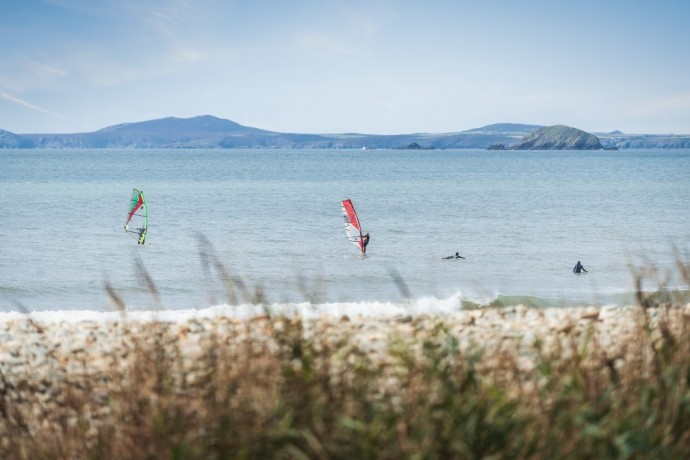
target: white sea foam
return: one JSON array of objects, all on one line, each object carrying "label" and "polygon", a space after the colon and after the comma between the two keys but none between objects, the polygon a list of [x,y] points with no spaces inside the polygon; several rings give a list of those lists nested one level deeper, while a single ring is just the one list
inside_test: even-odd
[{"label": "white sea foam", "polygon": [[[401,302],[339,302],[314,304],[310,302],[292,303],[274,303],[265,305],[249,304],[234,305],[222,304],[199,309],[151,310],[143,310],[137,307],[130,308],[124,313],[114,311],[102,312],[87,310],[33,311],[28,314],[32,319],[42,322],[68,322],[93,321],[100,322],[117,321],[124,317],[130,320],[146,321],[155,320],[171,322],[181,322],[194,318],[205,318],[219,316],[244,319],[269,313],[278,315],[297,316],[308,319],[326,316],[333,317],[380,317],[423,314],[450,314],[462,308],[462,296],[460,292],[444,299],[427,297]],[[0,312],[0,322],[27,318],[27,313],[15,312]]]}]

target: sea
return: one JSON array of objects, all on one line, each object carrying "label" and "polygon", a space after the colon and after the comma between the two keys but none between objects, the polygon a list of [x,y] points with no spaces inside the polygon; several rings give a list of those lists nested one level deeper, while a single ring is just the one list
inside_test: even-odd
[{"label": "sea", "polygon": [[[7,318],[30,314],[65,320],[128,314],[174,318],[220,314],[243,316],[268,313],[315,315],[386,315],[452,312],[475,305],[520,303],[533,306],[622,305],[632,302],[636,278],[642,277],[644,289],[666,288],[688,290],[687,281],[678,275],[678,264],[690,262],[690,150],[552,151],[414,150],[0,150],[0,316]],[[134,186],[144,191],[150,215],[146,244],[140,245],[123,230]],[[349,197],[371,239],[365,256],[346,238],[340,202]],[[579,259],[588,273],[575,276],[572,270]],[[465,259],[442,259],[457,252]]]}]

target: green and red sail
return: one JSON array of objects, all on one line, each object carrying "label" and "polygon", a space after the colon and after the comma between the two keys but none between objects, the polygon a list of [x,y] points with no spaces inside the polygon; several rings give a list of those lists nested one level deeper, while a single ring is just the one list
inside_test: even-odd
[{"label": "green and red sail", "polygon": [[126,232],[136,240],[137,240],[138,244],[144,244],[148,228],[148,210],[146,201],[143,192],[136,188],[134,188],[126,221],[124,228]]}]

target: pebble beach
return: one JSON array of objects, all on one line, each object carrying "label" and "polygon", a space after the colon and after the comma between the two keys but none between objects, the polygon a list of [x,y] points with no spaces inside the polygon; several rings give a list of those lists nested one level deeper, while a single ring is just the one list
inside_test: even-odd
[{"label": "pebble beach", "polygon": [[[311,426],[331,453],[340,450],[338,430],[349,432],[344,439],[354,439],[348,424],[324,425],[311,419],[328,416],[329,411],[344,411],[340,418],[370,400],[382,406],[373,413],[374,425],[366,430],[376,437],[381,425],[394,434],[398,456],[421,448],[439,448],[441,441],[420,441],[400,427],[417,424],[430,440],[437,435],[432,421],[400,409],[406,406],[451,418],[461,436],[471,444],[476,438],[456,412],[468,410],[498,433],[514,430],[513,421],[547,410],[570,373],[583,382],[580,390],[595,397],[610,384],[624,395],[654,372],[662,342],[683,345],[690,319],[690,303],[642,308],[617,306],[532,309],[524,306],[460,310],[454,313],[378,316],[316,315],[311,317],[263,315],[240,318],[219,315],[179,318],[175,321],[115,314],[103,320],[54,321],[22,315],[0,321],[0,451],[8,458],[30,458],[42,454],[66,458],[97,455],[106,458],[171,458],[178,444],[197,446],[200,453],[183,457],[223,455],[218,438],[262,456],[284,455],[284,442],[310,451],[309,436],[295,439],[293,430],[271,414],[287,410],[291,424]],[[578,452],[577,437],[564,431],[567,442],[551,438],[548,417],[536,424],[535,432],[519,440],[519,458],[539,439],[546,458]],[[390,447],[348,444],[352,454],[384,452]],[[509,452],[516,447],[488,443],[476,452]],[[460,391],[463,396],[437,406],[433,398]],[[457,383],[465,381],[471,366],[479,379],[468,388]],[[378,415],[387,420],[392,413],[402,421],[375,425]],[[493,410],[482,415],[481,403],[488,397]],[[559,370],[554,376],[543,372],[544,362]],[[325,401],[342,401],[332,409],[320,409]],[[558,411],[570,423],[577,424],[577,417]],[[510,401],[519,401],[526,409],[516,412]],[[346,417],[371,418],[356,411]],[[223,428],[229,415],[234,429]],[[312,414],[300,423],[301,411]],[[498,420],[492,411],[507,411]]]},{"label": "pebble beach", "polygon": [[[443,315],[416,314],[381,317],[334,317],[326,315],[303,321],[303,335],[317,337],[335,345],[345,339],[367,353],[371,361],[378,364],[388,362],[391,339],[414,343],[433,338],[441,324],[445,332],[456,339],[461,350],[481,349],[487,357],[497,350],[509,351],[520,356],[523,364],[529,369],[531,354],[536,340],[548,347],[556,347],[564,337],[596,336],[599,344],[613,356],[622,356],[623,350],[638,339],[637,333],[645,314],[651,327],[656,327],[661,317],[668,317],[668,312],[660,308],[621,307],[617,306],[531,309],[520,305],[506,308],[465,310]],[[133,339],[153,341],[157,337],[150,333],[152,324],[164,327],[166,340],[175,342],[182,359],[191,366],[203,357],[207,344],[213,340],[221,340],[227,343],[243,343],[249,340],[256,343],[271,344],[275,330],[297,318],[260,316],[243,319],[216,317],[188,318],[176,321],[128,319],[126,315],[103,321],[36,321],[28,315],[24,318],[6,320],[0,324],[0,369],[5,387],[27,385],[35,392],[48,392],[54,382],[56,366],[66,370],[70,379],[92,379],[110,371],[113,365],[123,365],[133,357]],[[686,316],[690,315],[690,304],[675,307],[672,311]]]}]

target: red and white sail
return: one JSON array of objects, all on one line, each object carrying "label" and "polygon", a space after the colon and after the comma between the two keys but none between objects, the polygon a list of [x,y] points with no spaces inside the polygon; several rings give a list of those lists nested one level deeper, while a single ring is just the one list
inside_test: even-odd
[{"label": "red and white sail", "polygon": [[365,253],[365,248],[363,244],[363,236],[360,223],[353,205],[350,199],[346,199],[341,202],[343,214],[346,234],[348,239],[359,248],[362,253]]}]

